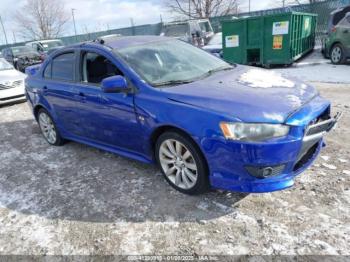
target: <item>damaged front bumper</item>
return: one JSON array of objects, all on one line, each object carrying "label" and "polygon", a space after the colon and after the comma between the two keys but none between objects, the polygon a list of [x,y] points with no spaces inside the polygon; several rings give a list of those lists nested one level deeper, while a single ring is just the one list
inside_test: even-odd
[{"label": "damaged front bumper", "polygon": [[270,192],[287,188],[293,185],[295,176],[306,170],[313,162],[316,159],[324,144],[323,138],[325,134],[334,128],[341,117],[342,113],[337,113],[334,117],[330,117],[330,106],[328,101],[321,98],[316,98],[290,118],[289,121],[300,125],[291,125],[291,129],[290,134],[286,137],[258,143],[246,143],[239,141],[221,141],[217,143],[215,150],[205,153],[211,155],[209,159],[214,159],[208,161],[211,172],[210,179],[211,185],[215,188],[223,189],[233,191],[253,193]]}]

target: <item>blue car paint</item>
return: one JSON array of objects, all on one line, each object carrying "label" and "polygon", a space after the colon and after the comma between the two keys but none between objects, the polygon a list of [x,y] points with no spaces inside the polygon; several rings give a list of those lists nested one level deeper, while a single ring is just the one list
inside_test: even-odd
[{"label": "blue car paint", "polygon": [[[62,49],[53,53],[36,73],[30,75],[26,80],[26,89],[28,100],[34,111],[40,106],[48,110],[64,138],[89,145],[147,163],[154,163],[153,136],[161,128],[174,127],[190,135],[201,150],[208,164],[211,187],[244,192],[268,192],[283,189],[292,186],[294,177],[306,169],[316,157],[322,147],[323,141],[319,141],[317,151],[303,167],[295,171],[293,169],[302,146],[302,141],[307,124],[321,114],[330,108],[329,102],[318,95],[314,88],[304,85],[302,92],[300,87],[303,83],[298,83],[292,88],[281,87],[267,88],[250,87],[238,81],[239,76],[251,68],[237,65],[233,70],[220,72],[201,80],[188,84],[164,88],[153,88],[145,82],[121,59],[113,53],[111,47],[116,49],[134,45],[141,45],[152,42],[165,41],[163,37],[127,37],[116,40],[107,47],[97,43],[85,43]],[[56,54],[73,49],[78,53],[80,50],[97,52],[105,56],[121,70],[134,88],[134,93],[116,93],[110,94],[102,93],[100,89],[84,83],[74,83],[42,79],[44,68]],[[272,139],[262,142],[250,142],[234,141],[225,139],[219,126],[221,121],[232,122],[275,123],[285,123],[291,126],[290,133],[285,137]],[[257,178],[247,173],[245,165],[262,166],[285,164],[282,175],[262,179]],[[285,98],[289,95],[298,98],[301,106],[297,106]],[[88,95],[83,98],[79,96],[80,91]]]}]

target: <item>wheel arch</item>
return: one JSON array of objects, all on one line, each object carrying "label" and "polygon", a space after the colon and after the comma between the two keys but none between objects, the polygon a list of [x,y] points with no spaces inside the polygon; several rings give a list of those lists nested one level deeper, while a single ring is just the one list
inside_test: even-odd
[{"label": "wheel arch", "polygon": [[38,113],[40,109],[44,109],[49,112],[49,111],[46,107],[41,104],[36,105],[33,109],[33,113],[36,120],[38,120]]},{"label": "wheel arch", "polygon": [[157,140],[163,133],[172,131],[180,134],[191,140],[205,161],[205,165],[206,165],[208,171],[210,172],[209,168],[208,161],[200,146],[197,142],[189,133],[182,129],[178,127],[170,125],[164,125],[156,128],[151,134],[150,138],[151,150],[153,158],[155,159],[155,147]]}]

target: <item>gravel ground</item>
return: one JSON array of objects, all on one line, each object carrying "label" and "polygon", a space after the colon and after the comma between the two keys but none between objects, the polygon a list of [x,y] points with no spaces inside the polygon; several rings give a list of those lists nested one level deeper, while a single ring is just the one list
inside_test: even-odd
[{"label": "gravel ground", "polygon": [[350,85],[316,84],[322,94],[332,100],[335,108],[345,113],[337,129],[327,136],[327,147],[322,151],[321,156],[310,169],[298,177],[293,188],[278,192],[263,194],[243,194],[215,191],[200,196],[192,197],[176,192],[168,185],[155,167],[146,165],[86,146],[71,142],[62,147],[50,147],[43,139],[27,105],[21,104],[0,108],[0,254],[55,254],[59,255],[114,254],[130,255],[135,254],[209,254],[213,255],[248,254],[254,255],[269,254],[335,254],[350,255],[350,129],[348,125],[350,121]]}]

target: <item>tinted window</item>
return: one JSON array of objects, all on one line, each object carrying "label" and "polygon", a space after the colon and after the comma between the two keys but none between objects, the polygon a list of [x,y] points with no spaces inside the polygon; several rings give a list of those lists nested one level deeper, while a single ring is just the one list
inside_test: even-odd
[{"label": "tinted window", "polygon": [[74,53],[65,53],[54,58],[52,62],[52,79],[58,80],[73,81],[74,79],[74,68],[75,58]]},{"label": "tinted window", "polygon": [[51,61],[46,67],[44,71],[44,78],[51,78],[51,71],[52,73],[51,66]]}]

